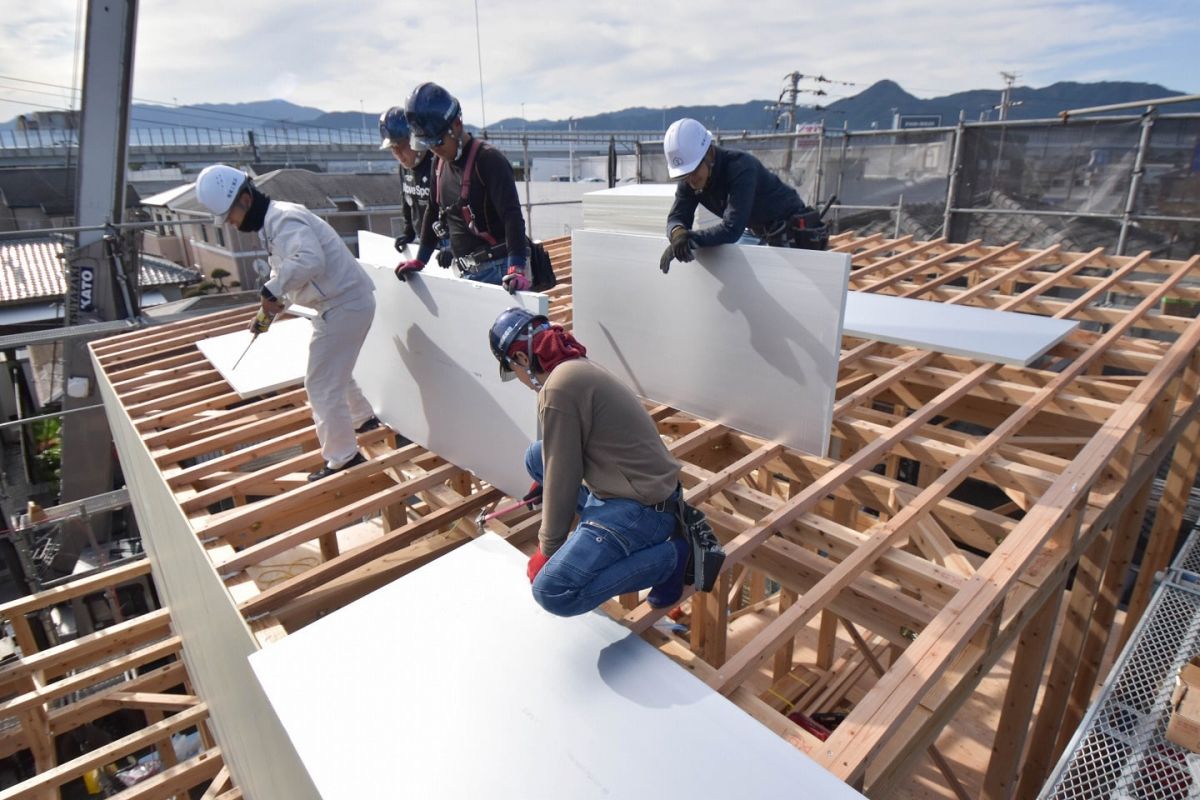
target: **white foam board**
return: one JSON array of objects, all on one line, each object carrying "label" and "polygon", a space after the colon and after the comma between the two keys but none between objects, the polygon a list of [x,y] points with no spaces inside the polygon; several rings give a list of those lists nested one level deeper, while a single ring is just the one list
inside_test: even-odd
[{"label": "white foam board", "polygon": [[850,292],[847,298],[844,329],[847,335],[1010,364],[1027,366],[1067,335],[1077,326],[1077,322],[1034,315],[861,292]]},{"label": "white foam board", "polygon": [[[247,351],[253,335],[247,329],[201,340],[196,344],[202,353],[240,397],[245,399],[282,388],[302,384],[306,372],[309,344],[312,334],[312,323],[303,317],[278,321],[272,324],[266,333],[260,334]],[[248,326],[253,314],[248,312],[246,320]]]},{"label": "white foam board", "polygon": [[684,265],[673,261],[668,275],[659,272],[659,259],[664,247],[664,237],[585,230],[573,233],[573,291],[575,336],[587,347],[589,356],[616,373],[644,397],[807,452],[824,455],[828,446],[850,257],[844,254],[775,248],[729,245],[699,250],[696,261]]},{"label": "white foam board", "polygon": [[366,269],[376,286],[376,314],[353,374],[379,418],[395,430],[460,467],[467,469],[512,496],[521,497],[530,485],[523,464],[524,449],[538,437],[536,394],[515,381],[500,382],[497,364],[488,347],[487,333],[496,316],[505,309],[517,305],[545,315],[549,300],[541,293],[521,292],[511,296],[500,287],[459,279],[433,264],[403,283],[393,276],[394,259],[377,266],[366,261],[392,244],[391,238],[360,231],[360,249]]},{"label": "white foam board", "polygon": [[531,598],[523,556],[500,537],[488,534],[249,656],[250,664],[324,800],[395,797],[512,800],[617,798],[810,797],[834,800],[862,797],[627,629],[597,612],[563,620],[541,610]]},{"label": "white foam board", "polygon": [[[675,197],[676,183],[665,184],[632,184],[590,192],[583,197],[583,227],[588,229],[643,233],[661,236],[666,247],[666,220]],[[694,228],[704,228],[716,223],[719,219],[701,205],[695,212]]]}]

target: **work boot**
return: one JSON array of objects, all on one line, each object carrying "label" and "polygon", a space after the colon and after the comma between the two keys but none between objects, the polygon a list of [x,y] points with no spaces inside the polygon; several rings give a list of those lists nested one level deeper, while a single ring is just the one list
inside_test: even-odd
[{"label": "work boot", "polygon": [[354,457],[340,467],[332,468],[327,465],[323,467],[315,472],[309,474],[307,480],[311,482],[317,481],[335,474],[342,471],[366,462],[366,458],[359,451]]},{"label": "work boot", "polygon": [[382,424],[378,417],[373,415],[358,426],[355,430],[355,434],[362,434],[379,428]]},{"label": "work boot", "polygon": [[652,587],[647,597],[647,602],[654,608],[659,609],[672,607],[678,603],[683,593],[685,574],[691,556],[691,546],[686,539],[674,534],[669,541],[674,546],[676,554],[676,562],[675,567],[671,574],[665,581]]}]

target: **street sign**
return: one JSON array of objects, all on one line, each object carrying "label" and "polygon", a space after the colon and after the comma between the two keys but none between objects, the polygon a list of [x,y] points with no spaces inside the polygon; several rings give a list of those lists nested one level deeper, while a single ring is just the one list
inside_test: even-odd
[{"label": "street sign", "polygon": [[912,129],[933,128],[940,127],[942,123],[942,117],[938,114],[931,114],[927,115],[899,115],[899,129]]}]

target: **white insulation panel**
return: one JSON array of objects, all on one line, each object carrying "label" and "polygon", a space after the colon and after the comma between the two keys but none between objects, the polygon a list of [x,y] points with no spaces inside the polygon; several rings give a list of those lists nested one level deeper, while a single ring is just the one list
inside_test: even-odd
[{"label": "white insulation panel", "polygon": [[355,367],[354,376],[378,417],[396,431],[456,465],[470,471],[511,496],[523,497],[530,483],[522,461],[526,447],[538,437],[536,394],[516,381],[500,382],[497,363],[489,349],[487,334],[494,319],[505,309],[517,305],[545,315],[549,300],[541,293],[523,292],[511,296],[503,288],[456,278],[435,265],[401,283],[393,274],[394,259],[380,266],[366,260],[386,249],[395,255],[390,238],[360,231],[360,253],[366,254],[363,263],[376,286],[376,309],[374,321]]},{"label": "white insulation panel", "polygon": [[829,439],[850,255],[825,252],[730,245],[699,250],[694,263],[673,262],[667,276],[659,270],[659,258],[666,244],[665,237],[585,230],[573,233],[573,291],[575,336],[588,348],[588,356],[612,370],[641,396],[813,454],[825,455]]},{"label": "white insulation panel", "polygon": [[861,796],[629,630],[599,612],[566,619],[552,616],[533,603],[525,570],[525,557],[500,537],[489,533],[251,655],[250,663],[324,800],[395,797],[515,800],[619,798],[805,797],[839,800]]},{"label": "white insulation panel", "polygon": [[[201,340],[196,345],[238,395],[244,399],[302,383],[306,372],[309,344],[312,334],[312,325],[307,318],[295,318],[276,321],[250,345],[253,336],[247,329]],[[248,310],[246,321],[248,327],[255,312]]]},{"label": "white insulation panel", "polygon": [[1077,326],[1077,322],[1035,315],[862,292],[849,292],[846,304],[844,330],[847,335],[1014,365],[1027,366],[1062,339]]}]

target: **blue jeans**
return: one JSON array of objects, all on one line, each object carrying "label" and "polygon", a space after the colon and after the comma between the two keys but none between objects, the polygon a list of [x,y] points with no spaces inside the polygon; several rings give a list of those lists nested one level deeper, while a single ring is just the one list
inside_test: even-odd
[{"label": "blue jeans", "polygon": [[[677,525],[673,506],[662,512],[632,499],[618,498],[602,499],[580,486],[577,508],[580,523],[533,580],[532,591],[535,601],[549,613],[566,617],[586,613],[616,595],[642,590],[665,581],[676,572],[677,549],[669,540]],[[526,451],[525,464],[529,475],[540,483],[543,479],[542,445],[538,440]]]},{"label": "blue jeans", "polygon": [[735,243],[741,245],[764,245],[764,239],[753,234],[747,229]]},{"label": "blue jeans", "polygon": [[462,278],[478,282],[499,285],[506,271],[507,257],[500,257],[477,266],[475,272],[469,272],[460,271]]}]

